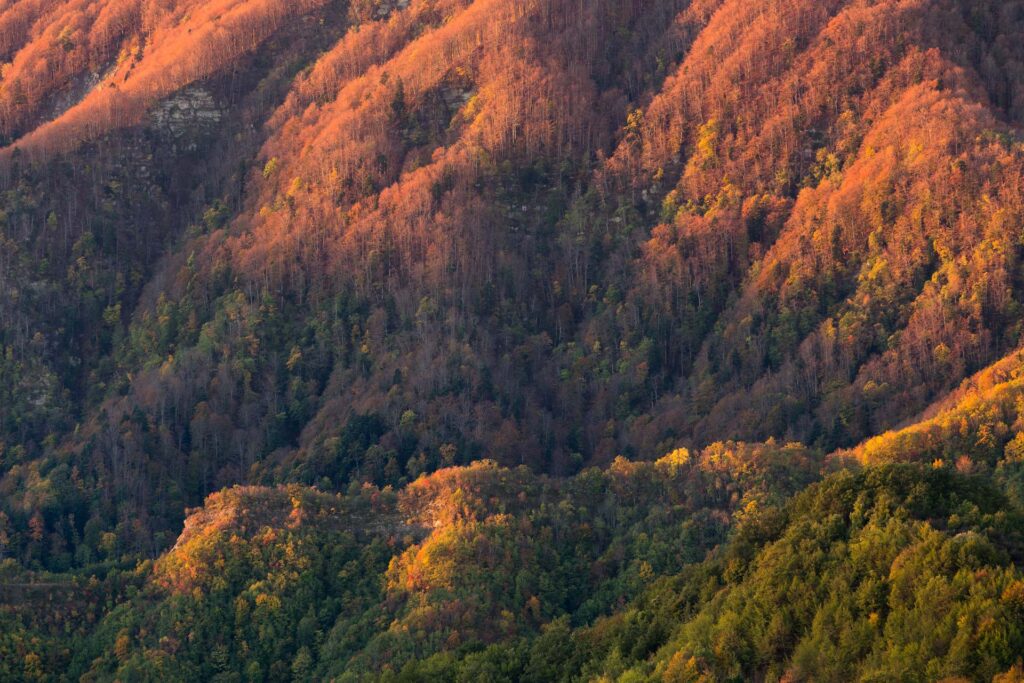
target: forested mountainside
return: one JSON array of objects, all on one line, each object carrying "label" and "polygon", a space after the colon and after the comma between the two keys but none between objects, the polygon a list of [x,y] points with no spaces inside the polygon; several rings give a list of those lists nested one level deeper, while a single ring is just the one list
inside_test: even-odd
[{"label": "forested mountainside", "polygon": [[1024,135],[1024,1],[996,0],[0,0],[0,678],[16,680],[960,680],[1024,679],[1024,506]]}]

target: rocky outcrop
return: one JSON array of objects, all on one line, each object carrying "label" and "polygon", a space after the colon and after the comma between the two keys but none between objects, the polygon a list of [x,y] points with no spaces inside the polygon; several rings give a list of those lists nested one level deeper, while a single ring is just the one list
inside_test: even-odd
[{"label": "rocky outcrop", "polygon": [[201,139],[215,129],[223,117],[223,113],[212,94],[202,86],[191,86],[183,89],[158,104],[151,114],[152,127],[158,132],[190,151],[196,149]]}]

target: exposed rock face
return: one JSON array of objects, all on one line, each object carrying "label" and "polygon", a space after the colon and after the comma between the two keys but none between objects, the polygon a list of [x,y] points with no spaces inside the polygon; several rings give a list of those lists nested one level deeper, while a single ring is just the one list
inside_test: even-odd
[{"label": "exposed rock face", "polygon": [[441,96],[447,108],[453,113],[457,111],[467,104],[477,92],[475,88],[470,87],[451,86],[442,88],[441,92]]},{"label": "exposed rock face", "polygon": [[191,150],[195,149],[199,138],[208,133],[221,121],[223,114],[212,94],[201,86],[189,86],[161,102],[152,113],[152,125],[158,131]]},{"label": "exposed rock face", "polygon": [[397,10],[405,9],[409,4],[409,0],[394,0],[390,1],[386,0],[383,2],[379,3],[374,12],[374,19],[383,19],[387,17],[392,13]]},{"label": "exposed rock face", "polygon": [[103,72],[97,71],[86,72],[72,81],[68,88],[58,93],[54,99],[52,109],[48,117],[50,119],[56,119],[80,101],[107,76],[108,69]]}]

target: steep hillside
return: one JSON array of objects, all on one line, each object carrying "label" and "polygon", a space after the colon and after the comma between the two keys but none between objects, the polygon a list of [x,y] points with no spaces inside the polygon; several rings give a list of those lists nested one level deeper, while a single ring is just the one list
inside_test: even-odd
[{"label": "steep hillside", "polygon": [[162,99],[193,83],[242,64],[245,57],[294,21],[308,29],[316,25],[317,11],[329,7],[336,14],[345,7],[325,0],[294,2],[228,0],[224,2],[113,0],[98,2],[73,1],[44,3],[31,1],[10,3],[0,16],[0,29],[5,41],[0,50],[7,60],[0,95],[0,131],[10,143],[4,154],[9,158],[17,150],[32,157],[67,150],[109,132],[140,124]]},{"label": "steep hillside", "polygon": [[[262,93],[226,101],[222,154],[211,158],[218,181],[191,186],[193,200],[156,224],[173,226],[160,267],[143,258],[134,288],[106,284],[71,345],[100,375],[53,366],[45,399],[30,400],[16,439],[50,462],[66,461],[133,509],[155,491],[176,492],[143,509],[172,512],[227,483],[293,480],[343,486],[352,477],[396,484],[439,466],[487,456],[561,474],[624,452],[649,457],[681,443],[785,435],[829,448],[851,444],[908,418],[1019,342],[1020,104],[1018,8],[1011,3],[654,3],[643,6],[541,2],[412,3],[407,6],[310,10],[317,26],[357,25],[316,51],[305,20],[287,21],[271,42],[239,43],[204,82],[199,70],[124,103],[165,122],[179,114],[207,121],[197,86],[264,83]],[[14,142],[33,159],[62,148],[41,144],[81,118],[93,132],[70,134],[76,142],[99,135],[121,155],[136,126],[92,109],[95,89],[72,108]],[[155,69],[184,37],[156,28],[126,84]],[[13,324],[32,369],[31,327],[47,330],[34,311]],[[35,231],[70,212],[39,209],[21,229]],[[49,184],[57,160],[16,166]],[[139,252],[117,240],[109,278]],[[197,35],[203,55],[233,28]],[[169,101],[160,98],[184,82],[193,84]],[[193,162],[167,179],[180,186]],[[100,209],[75,207],[88,220]]]},{"label": "steep hillside", "polygon": [[[1020,546],[1011,526],[1024,502],[1021,354],[1024,329],[1024,2],[1017,0],[224,0],[0,0],[0,619],[1,677],[53,678],[65,668],[91,680],[343,678],[506,680],[806,680],[968,677],[990,680],[1016,663]],[[903,570],[945,594],[951,622],[920,610]],[[33,616],[40,599],[63,605],[50,620]],[[912,623],[929,625],[916,651]],[[80,604],[60,596],[88,584]]]},{"label": "steep hillside", "polygon": [[[642,681],[948,679],[1012,681],[1022,641],[1021,509],[987,481],[945,468],[894,465],[829,475],[817,485],[822,460],[799,446],[717,444],[700,453],[674,452],[652,463],[615,462],[608,470],[589,469],[572,478],[553,480],[487,463],[438,471],[397,492],[367,485],[342,497],[301,487],[238,487],[215,494],[190,514],[177,544],[161,558],[92,582],[75,604],[90,617],[84,624],[73,611],[41,621],[32,601],[60,599],[77,584],[19,583],[40,594],[0,613],[4,677],[104,680],[439,680],[552,681],[621,679]],[[95,615],[96,594],[115,604]]]},{"label": "steep hillside", "polygon": [[[0,639],[0,675],[13,679],[27,660],[43,671],[96,680],[209,680],[230,673],[260,680],[302,679],[323,680],[347,673],[371,675],[397,671],[412,659],[536,635],[543,626],[568,615],[583,624],[638,594],[656,575],[676,572],[720,541],[736,517],[757,506],[777,504],[819,476],[821,458],[799,446],[716,445],[701,453],[675,452],[652,463],[617,462],[607,471],[591,469],[571,479],[551,480],[522,469],[508,470],[487,462],[440,471],[399,491],[356,486],[344,497],[300,487],[235,487],[210,496],[203,507],[192,511],[176,544],[163,557],[116,576],[107,591],[116,605],[97,623],[70,626],[73,614],[39,625],[32,603],[1,617],[9,637]],[[114,587],[123,584],[135,587],[119,594]]]},{"label": "steep hillside", "polygon": [[[60,52],[67,58],[38,87],[62,94],[109,53],[139,46],[59,112],[26,95],[9,118],[8,266],[5,332],[13,412],[6,420],[6,486],[23,521],[40,511],[53,529],[99,515],[105,525],[141,518],[140,534],[175,528],[181,509],[226,484],[295,481],[342,488],[353,479],[398,484],[438,467],[485,457],[559,474],[624,453],[647,458],[678,445],[732,438],[794,437],[827,449],[852,444],[908,418],[1019,343],[1021,112],[1020,9],[1014,2],[658,2],[646,4],[482,1],[338,6],[312,2],[286,16],[274,2],[136,7],[73,5],[38,13],[5,74],[5,93]],[[63,46],[40,47],[57,26],[73,26]],[[4,15],[13,23],[34,9],[19,4]],[[114,494],[100,505],[92,490]]]},{"label": "steep hillside", "polygon": [[1022,672],[1017,662],[1024,634],[1021,630],[1020,516],[995,489],[947,472],[924,472],[906,467],[888,467],[859,474],[842,473],[808,489],[783,509],[749,515],[720,554],[675,576],[652,582],[642,596],[614,616],[580,629],[558,621],[536,638],[464,653],[448,651],[405,666],[398,680],[472,680],[492,675],[493,680],[569,681],[574,680],[683,681],[769,680],[940,680],[1017,681]]}]

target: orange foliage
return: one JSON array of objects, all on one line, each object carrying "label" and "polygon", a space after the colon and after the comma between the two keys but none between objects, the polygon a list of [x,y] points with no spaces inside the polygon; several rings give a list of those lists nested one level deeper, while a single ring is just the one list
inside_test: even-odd
[{"label": "orange foliage", "polygon": [[45,99],[61,89],[86,90],[79,100],[53,119],[19,138],[13,146],[33,156],[68,150],[111,130],[140,123],[154,103],[188,84],[212,74],[259,45],[287,20],[322,6],[327,0],[302,0],[298,2],[226,0],[215,2],[184,0],[171,3],[139,0],[96,2],[70,0],[35,25],[9,66],[5,67],[0,92],[0,131],[12,135],[44,113]]}]

